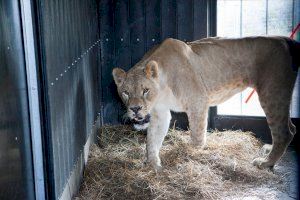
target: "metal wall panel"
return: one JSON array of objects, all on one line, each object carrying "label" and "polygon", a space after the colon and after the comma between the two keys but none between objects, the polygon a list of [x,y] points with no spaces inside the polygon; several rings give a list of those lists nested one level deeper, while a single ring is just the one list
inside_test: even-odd
[{"label": "metal wall panel", "polygon": [[[187,0],[189,1],[177,0],[173,1],[169,0],[101,0],[99,10],[101,49],[102,83],[103,111],[104,123],[113,124],[124,123],[123,116],[125,111],[120,99],[117,94],[117,90],[112,78],[112,69],[115,67],[120,67],[127,70],[136,64],[147,51],[167,37],[177,38],[183,40],[189,41],[202,38],[207,36],[207,0]],[[176,114],[175,118],[184,123],[183,127],[187,125],[186,116]]]},{"label": "metal wall panel", "polygon": [[49,192],[50,198],[57,199],[61,194],[85,144],[93,125],[100,110],[100,95],[99,88],[100,84],[99,77],[101,71],[98,65],[100,53],[98,14],[98,2],[95,0],[87,0],[83,1],[79,0],[71,1],[67,0],[57,1],[48,1],[40,0],[37,5],[39,28],[39,42],[42,59],[42,69],[44,81],[43,87],[46,104],[46,109],[47,134],[46,139],[48,160],[46,160],[47,164],[48,180],[50,184]]},{"label": "metal wall panel", "polygon": [[0,199],[7,199],[11,200],[16,199],[34,199],[34,183],[32,161],[31,143],[29,119],[29,114],[24,56],[24,51],[22,37],[20,6],[18,1],[2,0],[0,2]]}]

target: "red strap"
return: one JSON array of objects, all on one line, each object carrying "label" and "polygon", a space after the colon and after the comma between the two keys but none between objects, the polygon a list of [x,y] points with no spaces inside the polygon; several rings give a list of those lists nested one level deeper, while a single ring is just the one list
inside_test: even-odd
[{"label": "red strap", "polygon": [[[293,29],[291,34],[290,37],[292,39],[293,39],[295,34],[300,27],[300,23],[298,23],[298,25],[294,28],[296,29]],[[251,98],[255,91],[255,90],[254,88],[248,96],[245,102],[245,103],[249,103],[248,102]]]},{"label": "red strap", "polygon": [[300,27],[300,23],[299,22],[295,29],[293,29],[291,34],[290,37],[292,39],[293,39],[295,34]]},{"label": "red strap", "polygon": [[255,91],[255,89],[253,89],[247,98],[245,102],[245,103],[249,103],[248,102],[254,93]]}]

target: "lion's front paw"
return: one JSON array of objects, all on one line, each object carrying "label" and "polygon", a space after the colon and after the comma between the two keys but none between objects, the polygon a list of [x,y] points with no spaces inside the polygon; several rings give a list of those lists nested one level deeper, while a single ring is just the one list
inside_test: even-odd
[{"label": "lion's front paw", "polygon": [[261,152],[263,155],[267,155],[271,152],[272,148],[272,145],[270,144],[266,144],[261,148]]},{"label": "lion's front paw", "polygon": [[260,169],[271,168],[273,168],[274,164],[267,160],[266,158],[259,157],[255,159],[252,161],[252,164]]},{"label": "lion's front paw", "polygon": [[204,149],[206,143],[204,142],[206,141],[201,140],[191,139],[191,144],[195,147],[197,148]]},{"label": "lion's front paw", "polygon": [[152,166],[155,172],[158,173],[162,172],[163,171],[163,167],[160,165],[154,165],[156,166]]},{"label": "lion's front paw", "polygon": [[162,167],[160,161],[160,159],[158,158],[154,158],[156,159],[149,159],[146,161],[147,165],[148,165],[153,168],[155,172],[161,172],[163,168]]},{"label": "lion's front paw", "polygon": [[153,170],[158,173],[162,171],[163,168],[162,167],[160,164],[153,162],[147,162],[147,164],[151,167],[152,167]]}]

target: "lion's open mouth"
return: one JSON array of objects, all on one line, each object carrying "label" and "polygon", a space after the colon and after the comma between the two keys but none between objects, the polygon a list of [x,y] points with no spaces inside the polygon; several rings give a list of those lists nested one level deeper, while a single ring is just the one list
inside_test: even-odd
[{"label": "lion's open mouth", "polygon": [[150,122],[150,114],[147,114],[144,119],[140,120],[133,119],[131,120],[133,124],[139,125],[143,125]]}]

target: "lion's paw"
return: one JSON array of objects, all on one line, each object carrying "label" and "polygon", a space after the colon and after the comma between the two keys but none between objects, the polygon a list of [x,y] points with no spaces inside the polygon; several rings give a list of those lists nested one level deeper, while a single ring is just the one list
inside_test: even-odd
[{"label": "lion's paw", "polygon": [[163,168],[160,163],[160,161],[152,160],[149,161],[148,159],[146,162],[148,166],[149,164],[150,168],[151,166],[153,170],[157,173],[162,172]]},{"label": "lion's paw", "polygon": [[156,173],[159,173],[163,171],[163,167],[161,165],[150,163],[148,163]]},{"label": "lion's paw", "polygon": [[191,146],[193,146],[200,149],[204,149],[205,145],[205,142],[201,140],[201,141],[195,139],[191,139],[190,143],[193,145]]},{"label": "lion's paw", "polygon": [[272,145],[270,144],[265,144],[261,149],[261,151],[263,155],[267,155],[271,152],[272,148]]},{"label": "lion's paw", "polygon": [[255,158],[252,162],[252,164],[260,169],[273,168],[274,164],[268,161],[266,158],[258,157],[259,158]]},{"label": "lion's paw", "polygon": [[157,166],[153,166],[154,171],[157,173],[159,173],[163,171],[163,167],[160,165],[155,165]]}]

